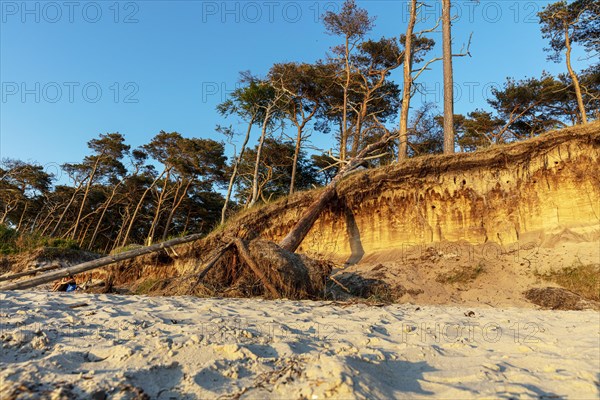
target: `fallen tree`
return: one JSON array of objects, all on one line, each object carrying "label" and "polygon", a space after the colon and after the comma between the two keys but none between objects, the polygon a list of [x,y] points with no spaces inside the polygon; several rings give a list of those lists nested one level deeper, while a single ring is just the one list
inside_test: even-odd
[{"label": "fallen tree", "polygon": [[306,211],[294,227],[278,245],[289,252],[295,252],[296,250],[308,233],[321,213],[327,205],[335,196],[338,183],[367,159],[369,155],[383,147],[396,136],[388,131],[380,140],[367,146],[356,156],[351,159],[342,167],[338,173],[325,189],[323,192]]},{"label": "fallen tree", "polygon": [[[374,152],[385,146],[395,136],[388,131],[380,140],[366,147],[358,155],[347,162],[332,181],[303,213],[301,217],[289,233],[277,244],[259,238],[246,242],[238,237],[227,239],[223,238],[225,244],[212,254],[207,263],[203,265],[195,281],[192,275],[168,283],[162,290],[166,293],[201,295],[223,293],[222,283],[226,282],[228,287],[238,287],[240,294],[245,296],[258,294],[273,297],[303,298],[316,296],[324,291],[332,269],[331,264],[298,257],[295,252],[322,212],[335,197],[338,183],[361,164]],[[261,284],[263,290],[255,294],[251,288],[252,284],[244,283],[244,270],[251,271]],[[198,289],[206,276],[216,268],[220,269],[221,275],[213,273],[212,279],[202,289]],[[269,249],[261,252],[260,249]]]}]

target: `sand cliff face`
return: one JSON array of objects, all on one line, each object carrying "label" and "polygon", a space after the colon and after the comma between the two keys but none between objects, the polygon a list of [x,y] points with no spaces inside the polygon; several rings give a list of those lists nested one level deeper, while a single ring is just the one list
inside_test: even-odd
[{"label": "sand cliff face", "polygon": [[[473,154],[426,157],[380,169],[357,173],[339,185],[338,198],[319,219],[301,246],[300,251],[334,256],[356,262],[365,254],[420,244],[448,241],[466,241],[473,244],[493,242],[503,245],[526,241],[539,242],[549,235],[568,230],[588,240],[596,240],[600,232],[600,124],[596,123],[585,128],[571,129],[550,133],[529,141],[495,148]],[[289,202],[268,207],[260,217],[250,215],[244,218],[264,237],[277,241],[292,227],[304,208]]]}]

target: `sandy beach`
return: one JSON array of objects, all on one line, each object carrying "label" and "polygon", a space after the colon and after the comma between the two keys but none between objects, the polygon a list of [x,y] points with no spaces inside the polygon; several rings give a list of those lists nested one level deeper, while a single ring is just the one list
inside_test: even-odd
[{"label": "sandy beach", "polygon": [[124,399],[147,398],[157,399],[262,398],[284,399],[357,398],[553,398],[596,399],[600,394],[600,315],[595,311],[548,311],[512,308],[473,308],[449,306],[421,306],[408,304],[380,306],[323,302],[247,299],[204,299],[188,297],[156,297],[30,292],[0,293],[1,353],[0,391],[3,399],[64,398]]}]

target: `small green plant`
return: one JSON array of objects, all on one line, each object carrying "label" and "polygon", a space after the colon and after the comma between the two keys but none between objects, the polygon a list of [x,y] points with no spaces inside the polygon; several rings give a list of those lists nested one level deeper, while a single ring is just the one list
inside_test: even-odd
[{"label": "small green plant", "polygon": [[577,261],[572,265],[559,270],[548,272],[543,274],[537,273],[538,277],[555,283],[587,299],[591,300],[600,301],[600,264],[592,264],[584,265],[581,261]]},{"label": "small green plant", "polygon": [[467,283],[473,282],[478,277],[485,272],[485,266],[481,261],[478,265],[472,268],[470,267],[464,267],[460,269],[456,269],[448,273],[439,275],[436,279],[437,282],[446,284]]},{"label": "small green plant", "polygon": [[134,294],[139,295],[148,294],[152,288],[159,280],[160,279],[146,279],[137,286],[134,290]]},{"label": "small green plant", "polygon": [[115,255],[121,253],[132,250],[137,249],[144,246],[137,244],[128,244],[128,245],[116,248],[110,252],[111,255]]}]

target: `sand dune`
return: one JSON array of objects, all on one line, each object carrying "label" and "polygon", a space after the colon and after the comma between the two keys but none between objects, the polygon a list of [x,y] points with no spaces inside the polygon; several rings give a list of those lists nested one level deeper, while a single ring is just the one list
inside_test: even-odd
[{"label": "sand dune", "polygon": [[257,299],[204,299],[185,297],[164,298],[129,296],[13,292],[0,294],[1,352],[0,392],[3,399],[22,398],[157,398],[286,398],[506,398],[525,397],[542,398],[567,397],[581,399],[598,398],[600,385],[600,315],[593,311],[563,312],[510,308],[506,309],[439,306],[394,305],[379,307],[322,302],[268,301]]}]

